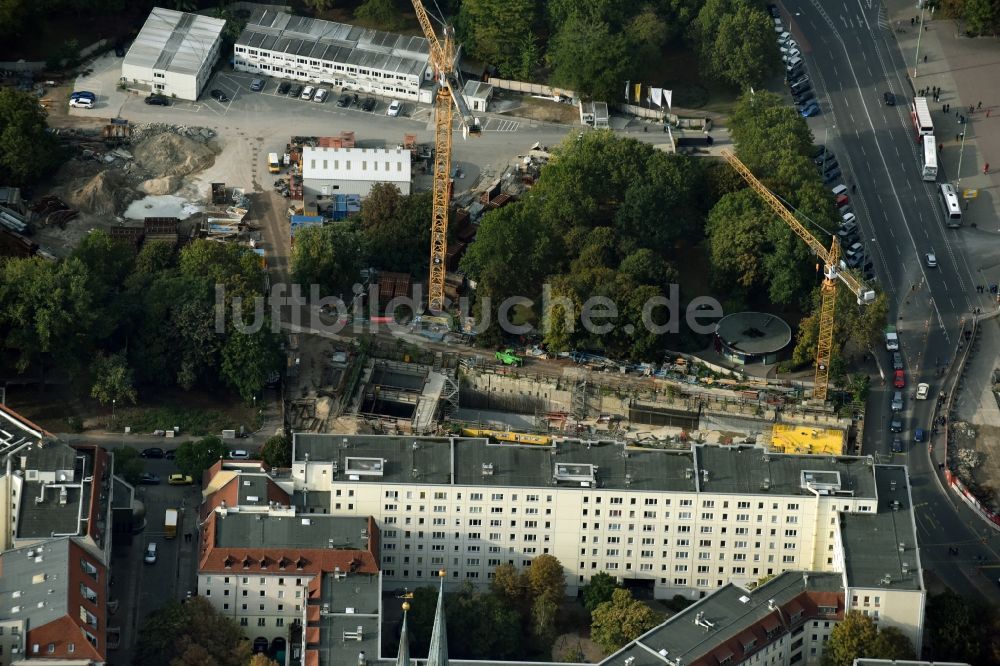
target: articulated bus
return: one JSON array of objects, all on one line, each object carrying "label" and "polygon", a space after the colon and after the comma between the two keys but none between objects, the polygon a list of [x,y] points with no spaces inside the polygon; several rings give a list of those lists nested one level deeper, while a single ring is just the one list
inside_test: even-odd
[{"label": "articulated bus", "polygon": [[922,137],[923,139],[923,150],[921,164],[922,180],[932,182],[936,180],[938,169],[936,138],[932,135],[926,135]]},{"label": "articulated bus", "polygon": [[949,228],[958,228],[962,226],[962,215],[960,203],[958,195],[954,187],[950,184],[945,183],[939,186],[939,192],[944,214],[944,224]]},{"label": "articulated bus", "polygon": [[917,143],[921,143],[921,136],[934,135],[934,129],[926,97],[915,97],[910,107],[911,117],[914,127]]}]

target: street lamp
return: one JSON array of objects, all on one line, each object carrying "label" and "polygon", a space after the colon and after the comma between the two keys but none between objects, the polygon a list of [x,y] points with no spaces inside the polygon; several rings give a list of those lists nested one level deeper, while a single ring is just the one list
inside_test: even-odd
[{"label": "street lamp", "polygon": [[961,142],[960,155],[957,172],[957,178],[956,185],[960,184],[961,178],[961,167],[962,161],[964,154],[964,149],[966,136],[968,128],[966,124],[966,126],[961,133]]},{"label": "street lamp", "polygon": [[113,399],[112,402],[113,407],[112,418],[112,423],[114,423],[116,417],[115,416],[116,399]]},{"label": "street lamp", "polygon": [[924,20],[924,9],[923,2],[920,2],[921,8],[920,22],[918,28],[918,38],[916,46],[915,58],[913,76],[915,79],[917,76],[917,66],[919,59],[919,49],[921,36],[922,36]]}]

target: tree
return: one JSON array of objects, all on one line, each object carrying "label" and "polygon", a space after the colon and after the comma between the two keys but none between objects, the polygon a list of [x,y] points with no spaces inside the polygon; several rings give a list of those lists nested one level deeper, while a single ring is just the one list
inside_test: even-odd
[{"label": "tree", "polygon": [[140,458],[137,450],[132,447],[124,446],[122,447],[113,449],[115,473],[122,477],[125,481],[134,486],[139,484],[141,475],[144,470],[144,461]]},{"label": "tree", "polygon": [[874,657],[871,653],[879,631],[873,620],[865,614],[852,610],[847,613],[842,621],[837,624],[832,631],[823,653],[823,666],[851,666],[857,658]]},{"label": "tree", "polygon": [[885,626],[880,629],[872,647],[872,653],[866,656],[870,658],[888,660],[913,660],[916,656],[912,642],[895,626]]},{"label": "tree", "polygon": [[251,658],[251,646],[235,621],[218,613],[209,602],[200,597],[194,597],[182,603],[172,602],[152,613],[146,620],[140,629],[136,647],[136,662],[152,666],[205,665],[214,664],[220,666],[245,666]]},{"label": "tree", "polygon": [[599,604],[592,613],[591,638],[607,653],[611,653],[663,622],[663,617],[640,601],[633,599],[631,592],[624,589],[615,589],[610,600]]},{"label": "tree", "polygon": [[565,577],[563,567],[559,560],[550,554],[542,554],[533,559],[527,571],[528,577],[528,587],[533,599],[545,598],[559,604],[565,596]]},{"label": "tree", "polygon": [[331,8],[334,3],[333,0],[303,0],[303,3],[308,7],[313,10],[313,13],[317,15]]},{"label": "tree", "polygon": [[989,608],[965,598],[950,590],[929,597],[926,609],[926,625],[928,632],[928,641],[935,660],[980,663],[981,650],[987,642],[987,628],[989,624],[983,620],[991,615]]},{"label": "tree", "polygon": [[521,73],[525,47],[534,43],[533,29],[536,21],[536,3],[532,0],[509,0],[501,4],[490,0],[465,0],[462,4],[457,23],[461,30],[464,45],[473,56],[485,63],[497,66],[502,76],[509,78]]},{"label": "tree", "polygon": [[295,282],[301,285],[306,293],[310,293],[311,285],[318,285],[321,295],[329,295],[349,286],[357,279],[361,264],[362,253],[358,235],[349,224],[337,224],[314,227],[309,227],[297,232],[292,253],[292,271]]},{"label": "tree", "polygon": [[629,56],[629,45],[627,36],[622,31],[615,31],[606,21],[592,20],[580,12],[574,12],[561,26],[550,42],[546,58],[552,70],[553,83],[571,88],[577,93],[597,100],[616,101],[622,98],[623,89],[622,84],[631,76],[632,62]]},{"label": "tree", "polygon": [[[18,91],[11,87],[2,87],[0,91],[0,182],[14,186],[30,185],[55,169],[61,158],[60,150],[54,135],[48,133],[44,110],[40,107],[36,95]],[[8,14],[4,7],[7,3],[0,3],[0,17]]]},{"label": "tree", "polygon": [[137,392],[134,386],[133,371],[129,367],[123,354],[108,354],[101,352],[96,356],[92,365],[93,384],[89,394],[103,405],[113,402],[129,402],[135,405],[137,398]]},{"label": "tree", "polygon": [[393,0],[367,0],[354,11],[355,18],[388,31],[396,30],[401,26],[402,22],[398,8]]},{"label": "tree", "polygon": [[743,0],[734,0],[732,10],[718,18],[717,31],[702,43],[702,61],[711,77],[741,89],[746,89],[752,86],[759,87],[766,77],[777,69],[779,61],[777,48],[774,44],[773,24],[769,16],[758,6],[751,7]]},{"label": "tree", "polygon": [[282,358],[280,352],[280,342],[278,336],[271,332],[269,322],[265,323],[256,333],[242,333],[235,331],[229,335],[221,350],[222,359],[221,376],[247,403],[263,389],[269,377],[279,370]]},{"label": "tree", "polygon": [[269,658],[266,654],[259,653],[252,656],[248,666],[279,666],[278,662]]},{"label": "tree", "polygon": [[376,184],[369,195],[362,203],[359,219],[359,229],[363,255],[370,258],[375,267],[385,270],[423,274],[426,270],[429,261],[430,243],[431,193],[427,192],[403,196],[393,184]]},{"label": "tree", "polygon": [[490,589],[492,594],[509,606],[516,609],[523,615],[530,605],[529,588],[527,574],[518,570],[513,564],[505,563],[497,566],[494,571],[494,576],[490,583]]},{"label": "tree", "polygon": [[975,35],[986,35],[992,32],[995,33],[1000,22],[1000,12],[995,2],[988,0],[964,0],[964,16],[968,33]]},{"label": "tree", "polygon": [[597,606],[611,600],[614,591],[618,588],[616,579],[605,572],[599,572],[591,577],[589,583],[583,587],[582,592],[583,605],[589,612],[593,613]]},{"label": "tree", "polygon": [[559,604],[554,600],[545,596],[540,596],[533,602],[531,613],[531,634],[537,647],[544,651],[551,652],[551,647],[556,636],[556,620],[559,610]]},{"label": "tree", "polygon": [[203,472],[226,455],[226,445],[218,436],[208,436],[196,441],[186,441],[179,446],[176,451],[176,465],[184,474],[189,475],[198,480]]},{"label": "tree", "polygon": [[286,468],[291,466],[291,457],[292,453],[291,444],[291,439],[285,435],[276,435],[269,438],[265,443],[261,452],[261,459],[272,468],[276,467]]}]

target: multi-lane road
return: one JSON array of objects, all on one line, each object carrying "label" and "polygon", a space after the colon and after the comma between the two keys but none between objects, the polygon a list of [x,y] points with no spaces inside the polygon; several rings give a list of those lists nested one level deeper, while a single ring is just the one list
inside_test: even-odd
[{"label": "multi-lane road", "polygon": [[[943,381],[938,372],[954,360],[965,325],[974,308],[986,306],[985,297],[976,293],[974,249],[966,245],[962,229],[946,229],[935,183],[923,182],[920,171],[920,149],[908,110],[915,91],[886,16],[880,13],[879,4],[864,0],[835,1],[795,0],[782,4],[783,19],[801,46],[822,113],[809,121],[815,137],[837,152],[846,184],[858,186],[851,203],[859,221],[868,256],[874,260],[879,287],[889,295],[890,314],[899,326],[906,372],[903,454],[892,454],[889,428],[893,370],[887,353],[879,349],[877,359],[887,382],[871,392],[867,412],[863,450],[885,462],[902,463],[909,467],[923,565],[957,591],[1000,599],[1000,588],[995,584],[1000,571],[1000,537],[943,490],[926,444],[912,441],[916,427],[930,431],[936,395]],[[954,138],[957,124],[937,113],[939,142]],[[930,382],[932,399],[920,401],[913,399],[917,382]],[[884,92],[892,92],[898,100],[896,106],[886,106]],[[927,267],[926,253],[936,254],[937,267]],[[947,182],[948,173],[942,169],[937,182]],[[918,80],[917,87],[933,84]]]}]

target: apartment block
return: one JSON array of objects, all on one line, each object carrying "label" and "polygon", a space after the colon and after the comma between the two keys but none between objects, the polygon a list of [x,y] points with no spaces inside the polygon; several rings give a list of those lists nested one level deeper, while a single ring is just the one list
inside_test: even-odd
[{"label": "apartment block", "polygon": [[494,568],[503,562],[526,568],[537,555],[551,553],[566,567],[568,593],[573,594],[596,572],[604,571],[662,598],[680,594],[697,599],[729,584],[746,587],[767,576],[802,570],[840,574],[850,607],[865,608],[881,622],[893,623],[919,643],[924,593],[905,468],[874,465],[870,458],[782,455],[747,446],[721,447],[696,445],[684,450],[647,449],[611,442],[554,441],[549,445],[495,443],[485,439],[301,434],[293,436],[292,501],[303,511],[345,516],[373,516],[381,530],[381,568],[392,584],[428,585],[438,569],[447,569],[451,581],[487,584]]},{"label": "apartment block", "polygon": [[349,90],[423,103],[432,103],[433,71],[429,64],[429,45],[424,37],[398,35],[324,20],[292,15],[267,9],[256,9],[234,46],[234,68],[238,70],[317,84],[327,84]]}]

